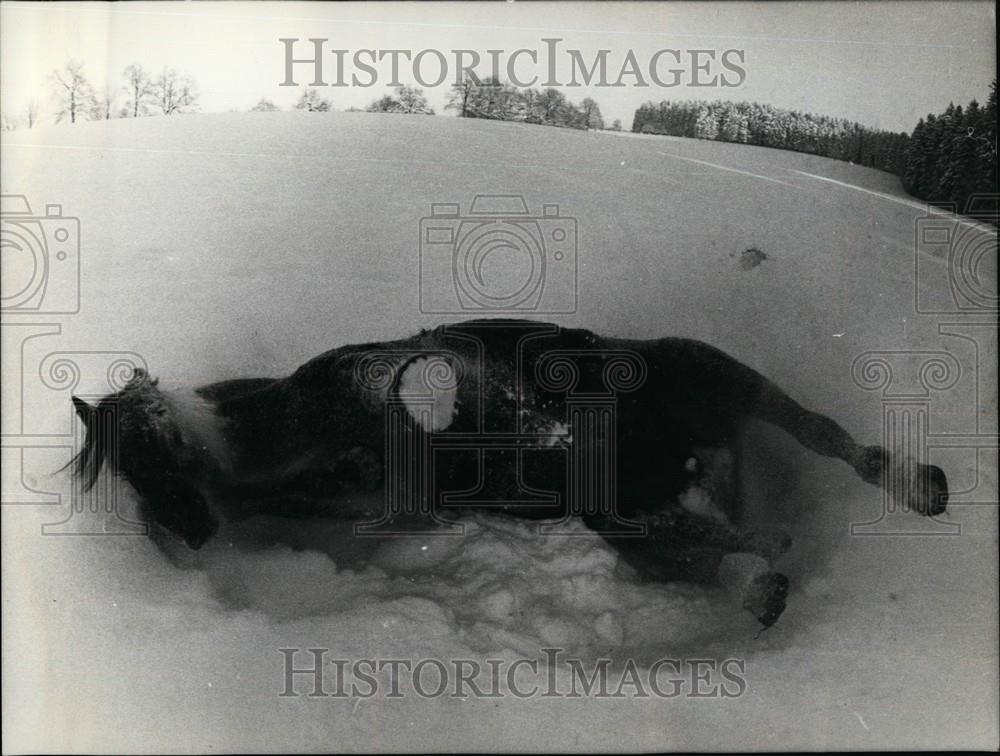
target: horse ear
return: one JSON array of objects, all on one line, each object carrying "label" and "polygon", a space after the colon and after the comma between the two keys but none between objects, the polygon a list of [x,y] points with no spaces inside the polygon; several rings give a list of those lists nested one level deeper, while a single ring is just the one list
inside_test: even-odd
[{"label": "horse ear", "polygon": [[73,395],[71,398],[75,409],[78,415],[85,426],[89,427],[96,408],[92,406],[85,401]]}]

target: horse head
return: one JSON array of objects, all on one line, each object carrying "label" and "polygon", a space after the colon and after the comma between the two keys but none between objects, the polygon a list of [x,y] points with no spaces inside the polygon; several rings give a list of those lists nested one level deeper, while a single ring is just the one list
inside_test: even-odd
[{"label": "horse head", "polygon": [[105,462],[116,472],[122,471],[123,461],[127,467],[127,459],[122,457],[123,443],[126,439],[134,445],[137,441],[140,448],[144,445],[141,437],[154,430],[154,418],[165,413],[161,393],[158,387],[158,380],[151,378],[143,368],[136,368],[132,377],[121,390],[103,397],[95,404],[91,404],[75,395],[71,397],[74,408],[85,429],[85,440],[82,448],[66,467],[72,465],[74,474],[82,484],[85,491],[93,487]]}]

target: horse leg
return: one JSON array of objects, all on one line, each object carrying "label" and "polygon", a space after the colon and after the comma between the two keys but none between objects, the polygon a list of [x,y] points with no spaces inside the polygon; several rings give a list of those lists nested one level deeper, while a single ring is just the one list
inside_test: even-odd
[{"label": "horse leg", "polygon": [[767,378],[717,349],[697,342],[669,340],[660,350],[664,362],[673,356],[681,383],[699,386],[698,404],[707,416],[723,407],[727,416],[750,416],[779,427],[808,449],[824,456],[838,458],[847,462],[864,481],[874,485],[888,487],[903,511],[913,510],[928,517],[945,512],[948,500],[948,482],[944,471],[936,466],[923,464],[876,445],[862,445],[832,419],[801,406]]},{"label": "horse leg", "polygon": [[220,492],[230,519],[241,520],[256,515],[266,515],[290,518],[370,519],[378,515],[369,502],[372,497],[364,495],[378,490],[383,477],[381,458],[369,448],[358,446],[334,454],[305,468],[272,480],[254,483],[239,483],[230,485]]},{"label": "horse leg", "polygon": [[[922,464],[911,458],[901,457],[880,446],[874,445],[859,445],[847,432],[831,419],[805,409],[781,392],[769,395],[762,418],[788,432],[807,448],[825,456],[840,458],[848,462],[862,479],[870,484],[888,488],[903,511],[913,511],[926,516],[938,515],[946,511],[948,500],[948,485],[946,475],[940,467]],[[893,485],[893,481],[900,481],[903,485]]]},{"label": "horse leg", "polygon": [[[630,513],[629,518],[646,526],[646,537],[603,535],[604,539],[619,551],[621,557],[645,579],[667,581],[680,580],[706,584],[721,584],[765,627],[771,626],[783,612],[789,584],[786,576],[771,569],[771,562],[790,547],[790,539],[782,532],[742,531],[729,525],[690,513],[678,505],[663,511]],[[608,532],[611,521],[597,516],[584,517],[585,523],[599,533]]]},{"label": "horse leg", "polygon": [[182,476],[173,472],[158,470],[138,473],[133,472],[127,476],[129,483],[134,487],[142,502],[141,507],[156,524],[181,537],[190,549],[198,549],[217,532],[220,521],[211,513],[202,492]]}]

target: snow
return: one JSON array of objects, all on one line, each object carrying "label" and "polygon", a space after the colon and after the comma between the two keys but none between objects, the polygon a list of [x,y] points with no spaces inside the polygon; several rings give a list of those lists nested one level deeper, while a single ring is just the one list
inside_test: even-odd
[{"label": "snow", "polygon": [[[3,507],[4,739],[7,750],[85,751],[570,749],[988,747],[997,745],[997,507],[955,506],[947,519],[962,524],[961,536],[851,537],[849,525],[877,517],[882,497],[841,463],[815,457],[772,428],[754,427],[747,448],[745,483],[751,522],[785,526],[795,542],[780,566],[793,582],[787,613],[766,633],[719,588],[640,582],[599,538],[581,528],[567,536],[539,536],[533,524],[480,515],[463,519],[464,536],[363,542],[330,523],[254,521],[224,530],[198,554],[177,549],[171,562],[146,539],[130,537],[41,537],[40,528],[65,516],[54,507]],[[285,374],[325,349],[345,343],[400,337],[453,318],[419,314],[417,231],[432,202],[470,202],[475,194],[524,194],[532,211],[550,202],[579,221],[579,308],[554,320],[622,337],[687,336],[711,342],[768,375],[800,401],[835,418],[866,444],[880,440],[880,398],[851,382],[851,361],[864,350],[950,350],[988,398],[996,396],[995,341],[983,344],[980,357],[937,332],[940,319],[914,313],[913,207],[792,173],[796,169],[905,199],[892,176],[823,159],[743,146],[598,134],[454,119],[356,114],[254,113],[94,123],[17,132],[5,139],[1,189],[81,218],[81,313],[35,321],[62,323],[62,333],[25,342],[26,365],[54,350],[136,351],[165,386],[184,388],[230,377]],[[327,648],[329,658],[470,659],[536,657],[548,645],[582,659],[649,665],[661,658],[745,659],[748,689],[736,698],[355,698],[283,697],[283,648]],[[25,367],[24,416],[40,427],[69,431],[69,392],[46,388]],[[45,475],[66,460],[58,450],[38,453],[29,472],[43,489],[69,493],[69,481]],[[968,420],[966,380],[935,405],[942,427]],[[946,462],[954,491],[973,487],[977,456],[967,449]],[[996,502],[996,458],[980,463],[979,500]],[[744,270],[738,256],[751,247],[767,254],[764,264]],[[981,409],[981,428],[996,430],[995,400]],[[97,393],[104,375],[86,374],[85,386]]]}]

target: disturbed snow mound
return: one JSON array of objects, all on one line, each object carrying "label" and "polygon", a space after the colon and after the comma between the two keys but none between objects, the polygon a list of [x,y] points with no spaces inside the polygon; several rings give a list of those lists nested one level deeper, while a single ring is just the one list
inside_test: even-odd
[{"label": "disturbed snow mound", "polygon": [[750,247],[745,249],[737,255],[735,252],[731,253],[730,257],[738,257],[739,266],[741,270],[747,271],[759,266],[762,262],[768,259],[768,256],[761,250],[755,247]]},{"label": "disturbed snow mound", "polygon": [[580,653],[666,645],[684,646],[735,631],[748,636],[756,631],[752,616],[739,611],[725,590],[675,583],[643,583],[602,539],[577,520],[569,524],[569,536],[539,535],[537,523],[484,514],[459,519],[465,535],[375,539],[354,537],[350,525],[268,519],[227,529],[201,551],[174,555],[188,567],[204,572],[218,599],[232,609],[255,610],[282,621],[336,614],[344,616],[380,605],[422,622],[420,633],[453,635],[462,645],[483,652],[509,650],[535,655],[543,645],[556,646]]}]

